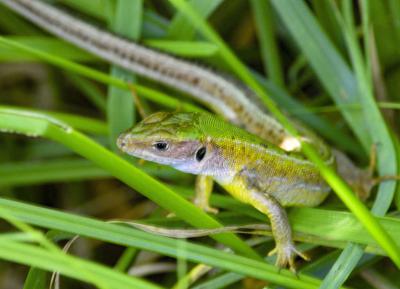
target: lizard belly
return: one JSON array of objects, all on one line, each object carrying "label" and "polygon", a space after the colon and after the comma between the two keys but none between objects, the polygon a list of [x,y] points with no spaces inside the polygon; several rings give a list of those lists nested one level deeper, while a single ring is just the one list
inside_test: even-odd
[{"label": "lizard belly", "polygon": [[323,202],[329,193],[330,189],[324,182],[312,183],[301,181],[292,180],[278,177],[274,177],[269,180],[268,184],[264,185],[265,191],[271,195],[275,197],[282,206],[302,206],[311,207],[316,206]]},{"label": "lizard belly", "polygon": [[241,178],[236,177],[229,183],[217,181],[223,188],[235,198],[244,203],[248,203],[248,192],[256,187],[261,192],[272,196],[283,206],[302,206],[311,207],[316,206],[323,202],[331,190],[323,181],[316,183],[310,183],[299,180],[294,180],[282,177],[273,176],[275,177],[267,177],[260,182],[259,180],[254,180],[254,182]]}]

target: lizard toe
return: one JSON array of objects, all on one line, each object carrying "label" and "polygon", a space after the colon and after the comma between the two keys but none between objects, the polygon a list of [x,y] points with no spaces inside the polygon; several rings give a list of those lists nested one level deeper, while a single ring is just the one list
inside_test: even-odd
[{"label": "lizard toe", "polygon": [[305,254],[296,249],[296,247],[291,243],[284,245],[276,245],[276,247],[268,253],[268,257],[269,256],[276,254],[277,256],[276,262],[276,266],[280,268],[280,269],[289,267],[290,270],[295,274],[297,274],[296,270],[295,261],[296,256],[298,256],[307,261],[311,259]]}]

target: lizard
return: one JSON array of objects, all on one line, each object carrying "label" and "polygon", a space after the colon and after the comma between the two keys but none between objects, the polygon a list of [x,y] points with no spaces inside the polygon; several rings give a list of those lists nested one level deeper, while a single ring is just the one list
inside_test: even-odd
[{"label": "lizard", "polygon": [[[126,40],[71,16],[59,9],[38,0],[0,0],[1,3],[52,33],[114,64],[185,93],[192,97],[234,125],[239,126],[263,140],[270,145],[274,145],[283,157],[287,151],[299,151],[301,146],[299,140],[295,138],[274,118],[253,101],[257,96],[251,90],[238,83],[204,67],[198,66],[189,62]],[[302,139],[314,145],[322,157],[329,163],[336,161],[338,173],[354,188],[357,194],[365,198],[376,181],[372,177],[372,171],[357,168],[343,153],[330,148],[325,142],[309,129],[296,122],[295,126],[302,135]],[[206,211],[216,212],[215,208],[209,207],[208,201],[212,188],[212,178],[208,175],[200,175],[197,181],[195,203]],[[291,258],[287,259],[280,258],[290,263]],[[251,170],[242,173],[251,174]],[[296,153],[296,159],[301,155]]]},{"label": "lizard", "polygon": [[[183,172],[204,175],[212,178],[234,197],[244,203],[250,204],[269,218],[276,246],[268,255],[277,254],[276,265],[281,268],[288,266],[295,273],[295,265],[294,260],[297,255],[308,260],[306,255],[297,250],[292,239],[292,233],[284,207],[291,206],[318,206],[330,192],[330,188],[325,182],[315,164],[306,159],[302,154],[295,152],[288,152],[242,129],[228,123],[217,117],[207,113],[193,112],[158,112],[147,117],[135,126],[119,136],[117,144],[122,151],[130,155],[161,164],[169,165]],[[327,162],[331,165],[336,165],[332,156]]]}]

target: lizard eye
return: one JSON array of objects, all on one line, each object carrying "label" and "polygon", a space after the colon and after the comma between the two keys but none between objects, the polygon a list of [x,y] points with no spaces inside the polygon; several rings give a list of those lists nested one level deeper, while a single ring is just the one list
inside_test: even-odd
[{"label": "lizard eye", "polygon": [[168,148],[168,143],[164,141],[157,141],[159,142],[155,142],[153,145],[154,148],[160,151],[166,151]]},{"label": "lizard eye", "polygon": [[206,153],[206,147],[202,147],[198,149],[196,153],[196,159],[198,162],[202,161]]}]

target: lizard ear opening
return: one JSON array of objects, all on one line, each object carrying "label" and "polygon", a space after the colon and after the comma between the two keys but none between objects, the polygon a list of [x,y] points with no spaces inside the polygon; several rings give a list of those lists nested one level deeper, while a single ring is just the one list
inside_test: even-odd
[{"label": "lizard ear opening", "polygon": [[204,147],[201,147],[197,150],[196,155],[196,160],[199,162],[201,162],[203,159],[206,153],[206,147],[202,146]]}]

